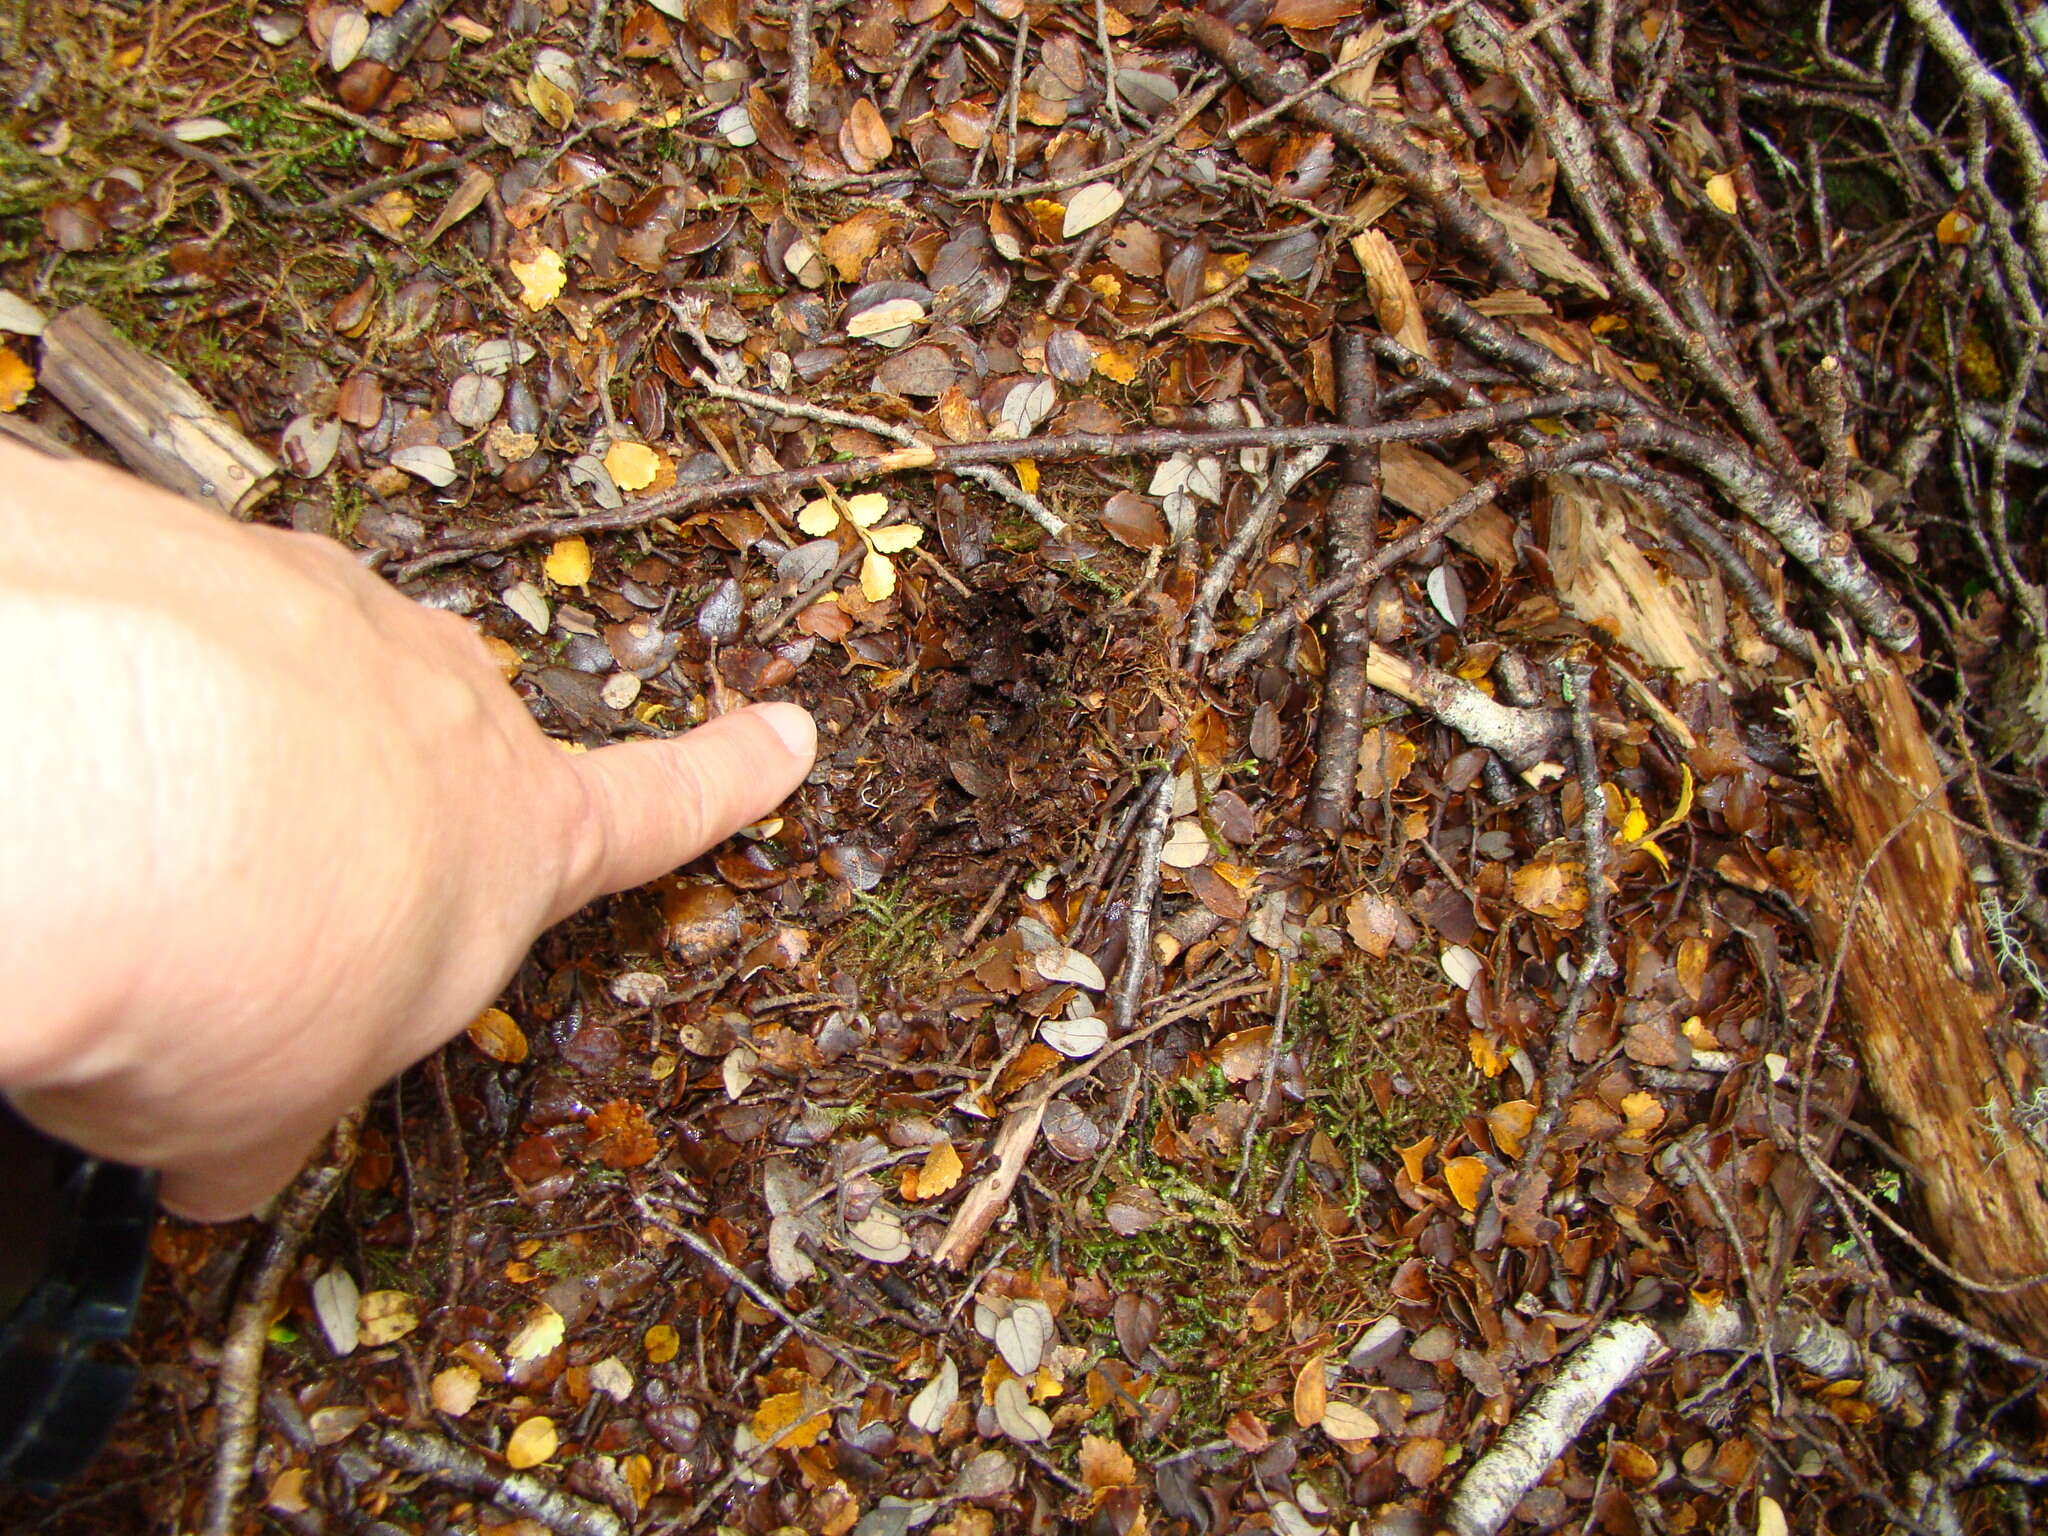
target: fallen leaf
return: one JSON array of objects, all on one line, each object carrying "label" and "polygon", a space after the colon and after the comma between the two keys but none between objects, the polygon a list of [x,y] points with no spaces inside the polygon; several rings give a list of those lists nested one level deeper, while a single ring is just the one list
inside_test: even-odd
[{"label": "fallen leaf", "polygon": [[395,467],[438,488],[444,488],[454,483],[460,474],[449,450],[433,444],[422,444],[401,449],[391,454],[390,463]]},{"label": "fallen leaf", "polygon": [[542,247],[529,260],[512,259],[509,263],[510,270],[521,286],[520,300],[529,310],[537,313],[546,308],[563,292],[566,285],[566,269],[562,256],[552,248]]},{"label": "fallen leaf", "polygon": [[1506,1157],[1515,1158],[1521,1155],[1526,1138],[1533,1126],[1537,1112],[1534,1102],[1524,1099],[1505,1101],[1487,1111],[1488,1126],[1496,1148]]},{"label": "fallen leaf", "polygon": [[1444,1180],[1460,1207],[1467,1211],[1476,1211],[1478,1199],[1489,1173],[1486,1163],[1478,1157],[1462,1156],[1447,1160],[1443,1166]]},{"label": "fallen leaf", "polygon": [[1460,990],[1469,990],[1481,973],[1483,965],[1477,953],[1463,945],[1452,945],[1445,947],[1440,957],[1440,964],[1447,978]]},{"label": "fallen leaf", "polygon": [[1704,184],[1705,195],[1715,208],[1727,215],[1732,216],[1737,214],[1739,206],[1734,176],[1727,172],[1718,172],[1708,177]]},{"label": "fallen leaf", "polygon": [[881,1264],[897,1264],[909,1258],[913,1250],[904,1231],[900,1216],[884,1207],[877,1207],[865,1218],[849,1227],[847,1231],[848,1245],[864,1257]]},{"label": "fallen leaf", "polygon": [[1117,214],[1124,205],[1124,196],[1115,184],[1107,182],[1096,182],[1084,186],[1071,193],[1063,211],[1061,221],[1061,239],[1070,239],[1091,229]]},{"label": "fallen leaf", "polygon": [[529,1048],[527,1039],[517,1023],[503,1010],[492,1008],[484,1011],[467,1028],[468,1037],[480,1052],[493,1060],[508,1064],[518,1064],[526,1059]]},{"label": "fallen leaf", "polygon": [[1380,1434],[1380,1424],[1361,1406],[1348,1400],[1334,1399],[1327,1404],[1321,1420],[1321,1428],[1326,1435],[1348,1451]]},{"label": "fallen leaf", "polygon": [[959,1374],[957,1366],[950,1356],[942,1356],[938,1370],[912,1400],[907,1411],[907,1418],[911,1426],[927,1434],[936,1434],[944,1423],[959,1395]]},{"label": "fallen leaf", "polygon": [[882,603],[896,592],[898,575],[895,565],[887,556],[871,549],[863,558],[859,572],[859,585],[863,596],[871,603]]},{"label": "fallen leaf", "polygon": [[749,1426],[758,1442],[764,1445],[774,1443],[779,1449],[800,1450],[813,1445],[823,1438],[831,1423],[828,1414],[812,1412],[808,1394],[800,1390],[776,1394],[763,1401],[753,1414]]},{"label": "fallen leaf", "polygon": [[644,1333],[642,1343],[647,1361],[654,1365],[666,1364],[676,1358],[680,1347],[679,1332],[671,1325],[664,1323],[651,1326]]},{"label": "fallen leaf", "polygon": [[1327,1378],[1324,1355],[1317,1353],[1305,1360],[1297,1370],[1292,1393],[1292,1410],[1295,1421],[1301,1428],[1312,1428],[1322,1422],[1328,1405]]},{"label": "fallen leaf", "polygon": [[338,1356],[345,1356],[354,1351],[360,1341],[358,1307],[361,1298],[359,1288],[351,1275],[345,1270],[333,1268],[322,1274],[313,1284],[311,1293],[316,1319],[333,1352]]},{"label": "fallen leaf", "polygon": [[1002,1381],[995,1389],[992,1404],[999,1427],[1009,1437],[1022,1443],[1041,1443],[1049,1438],[1053,1423],[1047,1414],[1029,1401],[1025,1384],[1014,1377]]},{"label": "fallen leaf", "polygon": [[1056,1018],[1043,1021],[1039,1027],[1040,1037],[1062,1055],[1072,1058],[1087,1057],[1102,1049],[1109,1039],[1107,1022],[1094,1014],[1078,1018]]},{"label": "fallen leaf", "polygon": [[620,491],[637,492],[653,484],[660,474],[663,464],[661,456],[646,444],[624,439],[611,443],[602,461]]},{"label": "fallen leaf", "polygon": [[362,1347],[375,1348],[393,1342],[412,1332],[419,1324],[418,1304],[414,1297],[399,1290],[378,1290],[362,1295],[357,1303],[358,1337]]},{"label": "fallen leaf", "polygon": [[1034,968],[1040,977],[1050,982],[1073,984],[1096,992],[1106,988],[1106,978],[1094,960],[1078,951],[1059,944],[1040,952],[1033,957]]},{"label": "fallen leaf", "polygon": [[507,1359],[515,1363],[542,1358],[550,1354],[563,1343],[566,1329],[565,1320],[559,1312],[545,1303],[538,1303],[518,1330],[512,1335],[507,1345]]},{"label": "fallen leaf", "polygon": [[1100,1492],[1110,1488],[1135,1486],[1137,1479],[1136,1467],[1131,1457],[1114,1439],[1094,1434],[1083,1434],[1079,1457],[1079,1470],[1082,1482],[1092,1491]]},{"label": "fallen leaf", "polygon": [[544,562],[544,573],[555,585],[569,587],[582,587],[588,584],[593,570],[593,558],[587,541],[580,536],[572,536],[556,541]]},{"label": "fallen leaf", "polygon": [[516,1470],[525,1470],[542,1464],[554,1455],[560,1443],[554,1421],[545,1416],[534,1416],[520,1422],[507,1440],[504,1453],[508,1465]]},{"label": "fallen leaf", "polygon": [[430,1397],[436,1410],[459,1419],[472,1408],[480,1395],[482,1383],[480,1374],[471,1366],[459,1364],[444,1369],[436,1374],[430,1382]]},{"label": "fallen leaf", "polygon": [[0,345],[0,412],[15,412],[35,386],[36,380],[33,369],[9,348]]},{"label": "fallen leaf", "polygon": [[660,1141],[641,1106],[624,1099],[615,1099],[605,1104],[584,1123],[591,1137],[590,1152],[608,1167],[623,1170],[644,1166],[660,1153]]},{"label": "fallen leaf", "polygon": [[1410,1183],[1419,1187],[1425,1180],[1426,1176],[1424,1160],[1436,1146],[1436,1137],[1432,1134],[1424,1136],[1410,1145],[1396,1149]]},{"label": "fallen leaf", "polygon": [[949,1139],[933,1143],[921,1165],[913,1171],[906,1171],[903,1193],[904,1198],[917,1201],[934,1199],[948,1192],[959,1182],[963,1169],[962,1159]]}]

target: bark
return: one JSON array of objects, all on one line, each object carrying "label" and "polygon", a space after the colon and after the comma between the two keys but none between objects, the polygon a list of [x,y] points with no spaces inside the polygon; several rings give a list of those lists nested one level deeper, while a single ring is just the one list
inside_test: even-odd
[{"label": "bark", "polygon": [[[2048,1163],[2014,1120],[2007,1078],[1990,1033],[2005,1014],[2005,995],[1987,944],[1968,863],[1948,811],[1943,779],[1904,677],[1876,651],[1824,656],[1818,681],[1796,696],[1789,712],[1843,836],[1817,854],[1817,889],[1811,904],[1822,953],[1836,954],[1849,934],[1839,994],[1869,1090],[1895,1128],[1893,1141],[1920,1180],[1933,1247],[1957,1272],[1991,1286],[2048,1271]],[[1964,1290],[1964,1310],[2035,1354],[2048,1353],[2048,1285]]]}]

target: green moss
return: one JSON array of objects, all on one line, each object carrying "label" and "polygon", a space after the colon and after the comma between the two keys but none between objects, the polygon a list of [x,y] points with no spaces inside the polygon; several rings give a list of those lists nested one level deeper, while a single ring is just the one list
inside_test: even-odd
[{"label": "green moss", "polygon": [[890,983],[907,994],[937,981],[947,966],[946,941],[957,925],[957,916],[950,904],[939,898],[917,899],[913,882],[904,879],[854,896],[852,913],[836,935],[831,952],[836,961],[861,976]]}]

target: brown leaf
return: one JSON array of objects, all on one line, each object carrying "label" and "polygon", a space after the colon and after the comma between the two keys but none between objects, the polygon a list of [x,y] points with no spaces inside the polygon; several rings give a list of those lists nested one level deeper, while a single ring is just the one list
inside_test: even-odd
[{"label": "brown leaf", "polygon": [[1131,1457],[1114,1439],[1093,1434],[1084,1434],[1079,1455],[1079,1470],[1082,1482],[1091,1490],[1099,1492],[1108,1488],[1134,1486],[1137,1480],[1136,1467]]},{"label": "brown leaf", "polygon": [[893,150],[893,139],[886,121],[872,101],[864,96],[855,101],[839,130],[838,141],[841,154],[853,172],[864,173],[872,170],[888,159]]},{"label": "brown leaf", "polygon": [[602,1106],[585,1124],[592,1138],[590,1151],[609,1167],[621,1170],[644,1166],[660,1152],[659,1139],[641,1106],[624,1099],[615,1099]]},{"label": "brown leaf", "polygon": [[1119,1347],[1126,1360],[1134,1367],[1144,1369],[1144,1361],[1157,1335],[1161,1311],[1157,1303],[1143,1294],[1127,1291],[1119,1294],[1112,1305],[1111,1316]]}]

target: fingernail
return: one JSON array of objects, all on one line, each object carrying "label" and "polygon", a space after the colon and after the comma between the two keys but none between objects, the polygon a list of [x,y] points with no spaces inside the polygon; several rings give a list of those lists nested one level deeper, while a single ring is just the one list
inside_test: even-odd
[{"label": "fingernail", "polygon": [[793,756],[807,763],[814,759],[816,750],[816,726],[810,714],[799,706],[787,703],[770,703],[756,706],[755,711],[774,732]]}]

